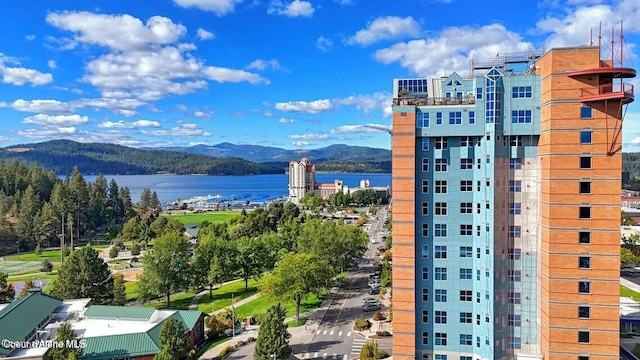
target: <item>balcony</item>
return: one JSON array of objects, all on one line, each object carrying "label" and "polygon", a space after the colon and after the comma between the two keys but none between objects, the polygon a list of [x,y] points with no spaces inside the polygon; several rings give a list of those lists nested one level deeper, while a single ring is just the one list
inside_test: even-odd
[{"label": "balcony", "polygon": [[594,87],[582,88],[581,91],[580,101],[584,103],[601,101],[604,100],[621,100],[623,105],[634,101],[634,86],[629,83],[613,83],[611,84],[606,84]]},{"label": "balcony", "polygon": [[636,70],[632,68],[616,67],[612,67],[602,62],[601,67],[585,69],[571,70],[567,71],[566,75],[570,77],[583,76],[595,75],[606,76],[613,78],[634,78],[636,75]]},{"label": "balcony", "polygon": [[393,98],[393,105],[400,106],[436,106],[459,105],[475,105],[475,98],[468,98],[464,99],[458,98],[430,98],[424,97],[420,98],[414,97],[402,97],[398,98]]}]

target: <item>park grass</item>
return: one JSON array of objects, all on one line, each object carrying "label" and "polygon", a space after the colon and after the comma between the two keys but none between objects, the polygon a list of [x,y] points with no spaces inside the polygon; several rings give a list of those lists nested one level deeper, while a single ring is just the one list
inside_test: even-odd
[{"label": "park grass", "polygon": [[162,301],[154,302],[143,305],[145,307],[152,307],[158,309],[186,310],[187,310],[192,301],[196,294],[190,293],[183,293],[176,295],[172,295],[170,301],[170,307],[167,307],[166,301]]},{"label": "park grass", "polygon": [[640,302],[640,293],[637,292],[627,288],[623,286],[620,286],[620,296],[623,297],[627,297],[631,298],[635,301]]},{"label": "park grass", "polygon": [[139,297],[139,286],[137,281],[125,281],[125,293],[126,301],[137,301]]},{"label": "park grass", "polygon": [[[61,249],[56,249],[54,250],[45,250],[39,255],[35,252],[29,252],[5,256],[4,259],[7,261],[26,261],[41,262],[45,260],[49,260],[51,262],[60,262],[61,258]],[[97,245],[92,247],[97,250],[100,250],[108,247],[108,245]]]},{"label": "park grass", "polygon": [[290,328],[297,327],[299,327],[305,325],[308,319],[305,317],[301,317],[300,320],[293,320],[285,323],[286,326]]},{"label": "park grass", "polygon": [[195,223],[199,224],[206,220],[212,223],[223,223],[227,222],[234,216],[241,213],[238,211],[212,211],[214,212],[202,213],[191,213],[185,214],[183,213],[175,215],[163,215],[170,219],[176,219],[184,224],[191,223]]},{"label": "park grass", "polygon": [[215,340],[208,343],[200,349],[197,353],[193,358],[195,359],[199,359],[206,351],[215,347],[220,344],[224,343],[232,339],[232,337],[228,336],[223,336],[223,337],[216,339]]},{"label": "park grass", "polygon": [[257,293],[262,283],[262,279],[257,280],[253,279],[249,279],[248,288],[246,291],[244,280],[239,280],[222,286],[213,290],[213,297],[211,298],[208,292],[198,301],[198,310],[208,314],[214,311],[225,307],[231,305],[231,297],[233,294],[235,302],[244,299]]},{"label": "park grass", "polygon": [[8,277],[8,281],[22,281],[38,279],[40,280],[47,279],[52,280],[52,281],[58,278],[58,276],[57,271],[55,271],[51,273],[45,273],[41,272],[26,274],[22,274]]},{"label": "park grass", "polygon": [[[254,317],[258,314],[264,313],[272,306],[280,302],[281,306],[285,311],[287,317],[295,316],[295,305],[293,301],[282,301],[270,296],[261,296],[261,297],[235,308],[235,313],[238,318],[242,319],[246,317]],[[300,314],[303,314],[319,307],[321,304],[326,292],[324,292],[319,299],[313,294],[308,295],[301,303],[300,310]]]}]

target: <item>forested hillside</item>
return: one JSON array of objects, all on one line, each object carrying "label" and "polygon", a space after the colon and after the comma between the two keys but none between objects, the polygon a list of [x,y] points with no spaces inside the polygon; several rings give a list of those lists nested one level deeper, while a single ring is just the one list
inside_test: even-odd
[{"label": "forested hillside", "polygon": [[35,163],[43,167],[51,169],[59,174],[67,174],[77,165],[86,174],[95,174],[100,173],[113,175],[132,174],[152,174],[161,173],[184,174],[231,175],[269,174],[284,173],[284,169],[268,165],[259,164],[238,158],[213,158],[208,156],[178,152],[151,150],[142,150],[113,144],[91,143],[81,143],[64,140],[55,140],[39,143],[11,146],[0,150],[0,159],[5,161],[18,160],[25,163]]},{"label": "forested hillside", "polygon": [[623,169],[622,180],[624,188],[636,191],[640,191],[640,153],[623,153],[622,155],[623,159],[622,166]]}]

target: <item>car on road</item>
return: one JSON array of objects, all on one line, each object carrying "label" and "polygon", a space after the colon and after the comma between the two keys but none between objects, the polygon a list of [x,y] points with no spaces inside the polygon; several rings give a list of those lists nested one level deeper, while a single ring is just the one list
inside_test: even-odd
[{"label": "car on road", "polygon": [[371,287],[369,290],[369,294],[372,295],[378,295],[380,292],[380,287]]},{"label": "car on road", "polygon": [[362,306],[362,310],[366,312],[372,311],[376,311],[380,310],[380,305],[376,303],[367,303]]},{"label": "car on road", "polygon": [[370,286],[375,285],[377,284],[379,287],[380,283],[380,279],[371,279],[368,281],[368,285]]},{"label": "car on road", "polygon": [[362,302],[363,302],[363,305],[369,303],[374,303],[379,304],[379,300],[376,298],[370,297],[366,297],[368,298],[364,298]]}]

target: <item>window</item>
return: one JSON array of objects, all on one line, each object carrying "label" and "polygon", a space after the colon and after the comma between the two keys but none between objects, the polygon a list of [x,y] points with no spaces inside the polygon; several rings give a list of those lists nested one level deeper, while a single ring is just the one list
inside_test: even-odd
[{"label": "window", "polygon": [[443,180],[436,180],[435,183],[435,193],[439,193],[446,194],[447,192],[447,181]]},{"label": "window", "polygon": [[435,258],[442,259],[446,259],[447,257],[447,247],[445,246],[435,246]]},{"label": "window", "polygon": [[442,112],[436,112],[436,124],[438,125],[442,125]]},{"label": "window", "polygon": [[460,227],[460,235],[463,236],[472,236],[473,228],[472,230],[472,225],[468,224],[461,224]]},{"label": "window", "polygon": [[472,247],[466,246],[461,246],[460,249],[460,257],[466,257],[471,258],[472,256]]},{"label": "window", "polygon": [[459,360],[472,360],[474,359],[470,356],[460,356]]},{"label": "window", "polygon": [[475,112],[473,111],[469,111],[469,124],[475,124]]},{"label": "window", "polygon": [[471,192],[472,190],[472,181],[470,180],[464,180],[460,181],[460,191],[463,192]]},{"label": "window", "polygon": [[460,312],[460,323],[472,323],[472,313],[470,312]]},{"label": "window", "polygon": [[591,192],[591,182],[589,181],[581,181],[580,184],[579,191],[580,189],[580,194],[590,194]]},{"label": "window", "polygon": [[513,110],[512,113],[512,123],[531,123],[532,121],[532,111],[530,110]]},{"label": "window", "polygon": [[422,244],[421,249],[422,258],[425,259],[429,258],[429,246],[427,245],[423,245]]},{"label": "window", "polygon": [[429,159],[427,158],[423,158],[422,161],[422,171],[424,172],[428,172],[429,170]]},{"label": "window", "polygon": [[509,191],[512,192],[521,192],[521,180],[510,180],[509,183]]},{"label": "window", "polygon": [[419,112],[418,115],[418,124],[422,127],[429,127],[429,113],[425,113]]},{"label": "window", "polygon": [[482,87],[478,87],[477,89],[476,87],[476,99],[482,99],[483,89]]},{"label": "window", "polygon": [[429,138],[422,138],[422,150],[429,150]]},{"label": "window", "polygon": [[517,292],[508,292],[508,295],[509,303],[514,304],[521,304],[521,293]]},{"label": "window", "polygon": [[447,268],[443,268],[437,267],[435,269],[435,280],[441,280],[446,281],[447,279]]},{"label": "window", "polygon": [[521,214],[521,203],[510,203],[509,206],[509,213],[512,214]]},{"label": "window", "polygon": [[513,314],[515,315],[508,315],[508,324],[509,326],[513,326],[520,327],[521,325],[521,315],[517,315]]},{"label": "window", "polygon": [[590,269],[590,257],[586,256],[580,256],[579,259],[579,268],[582,269]]},{"label": "window", "polygon": [[468,268],[461,268],[460,271],[460,279],[463,280],[472,280],[473,274],[472,269]]},{"label": "window", "polygon": [[429,343],[429,332],[422,331],[422,344],[424,345],[428,345]]},{"label": "window", "polygon": [[589,331],[579,331],[578,334],[578,342],[581,343],[589,343],[590,341],[590,335]]},{"label": "window", "polygon": [[422,193],[424,194],[428,194],[429,192],[429,180],[422,180]]},{"label": "window", "polygon": [[461,125],[462,123],[462,112],[449,112],[449,124],[454,125]]},{"label": "window", "polygon": [[446,237],[447,235],[447,224],[435,224],[435,228],[434,233],[435,231],[435,237]]},{"label": "window", "polygon": [[510,136],[510,146],[514,147],[521,146],[522,146],[522,136]]},{"label": "window", "polygon": [[579,233],[579,243],[582,244],[587,244],[591,243],[591,236],[590,232],[586,232],[582,231],[580,232]]},{"label": "window", "polygon": [[591,207],[589,206],[580,206],[579,209],[579,218],[582,219],[590,219],[591,217]]},{"label": "window", "polygon": [[465,202],[460,204],[460,213],[463,214],[472,214],[473,212],[473,204],[469,202]]},{"label": "window", "polygon": [[446,137],[436,137],[435,140],[435,149],[447,149],[448,147],[448,138]]},{"label": "window", "polygon": [[436,202],[435,205],[435,215],[440,216],[446,216],[447,214],[447,203],[445,202]]},{"label": "window", "polygon": [[434,317],[435,321],[435,323],[440,324],[446,324],[447,322],[447,312],[445,311],[435,311]]},{"label": "window", "polygon": [[510,337],[509,340],[509,347],[513,348],[514,349],[520,349],[521,347],[521,338],[519,337]]},{"label": "window", "polygon": [[429,268],[425,266],[423,266],[422,269],[422,280],[428,280],[429,278]]},{"label": "window", "polygon": [[468,170],[473,169],[473,159],[469,158],[461,158],[461,163],[460,168],[463,170]]},{"label": "window", "polygon": [[438,302],[447,302],[447,290],[445,289],[436,289],[435,292],[435,301]]},{"label": "window", "polygon": [[589,294],[590,292],[590,281],[579,281],[579,293],[585,294]]},{"label": "window", "polygon": [[521,270],[508,270],[509,281],[514,282],[521,282]]},{"label": "window", "polygon": [[592,158],[588,156],[584,156],[580,157],[580,168],[583,169],[591,169],[592,165]]},{"label": "window", "polygon": [[509,226],[509,237],[516,238],[522,237],[521,236],[521,226]]},{"label": "window", "polygon": [[429,300],[429,289],[427,288],[423,288],[422,291],[422,301],[424,302],[428,302]]},{"label": "window", "polygon": [[428,323],[429,321],[429,311],[427,310],[422,310],[422,322],[424,323]]},{"label": "window", "polygon": [[447,360],[447,355],[439,354],[435,354],[435,360]]},{"label": "window", "polygon": [[429,202],[422,202],[422,215],[425,216],[429,215]]},{"label": "window", "polygon": [[509,259],[512,260],[521,260],[521,249],[517,248],[511,248],[508,250],[509,254]]},{"label": "window", "polygon": [[588,306],[579,306],[578,311],[579,318],[584,318],[582,319],[588,318],[586,319],[590,318],[590,307]]},{"label": "window", "polygon": [[435,345],[447,346],[447,333],[435,333]]},{"label": "window", "polygon": [[473,338],[471,334],[460,334],[460,345],[472,345],[473,341]]},{"label": "window", "polygon": [[424,237],[428,237],[429,235],[429,224],[427,223],[423,223],[422,226],[422,236]]},{"label": "window", "polygon": [[519,86],[517,87],[512,87],[512,98],[531,98],[532,94],[532,87],[530,86]]},{"label": "window", "polygon": [[510,169],[522,169],[522,159],[520,158],[511,158],[510,161]]},{"label": "window", "polygon": [[466,136],[462,136],[460,142],[460,146],[463,147],[468,147],[473,146],[473,137]]},{"label": "window", "polygon": [[580,111],[580,115],[581,119],[591,119],[593,114],[592,113],[592,108],[590,107],[581,107]]},{"label": "window", "polygon": [[578,360],[590,360],[589,356],[578,356]]},{"label": "window", "polygon": [[440,159],[435,159],[435,171],[440,172],[446,172],[448,163],[447,159],[446,159],[438,158]]},{"label": "window", "polygon": [[472,300],[473,296],[471,290],[460,290],[460,301],[467,302],[473,301]]},{"label": "window", "polygon": [[580,134],[580,143],[583,144],[591,144],[592,142],[592,131],[581,131]]}]

